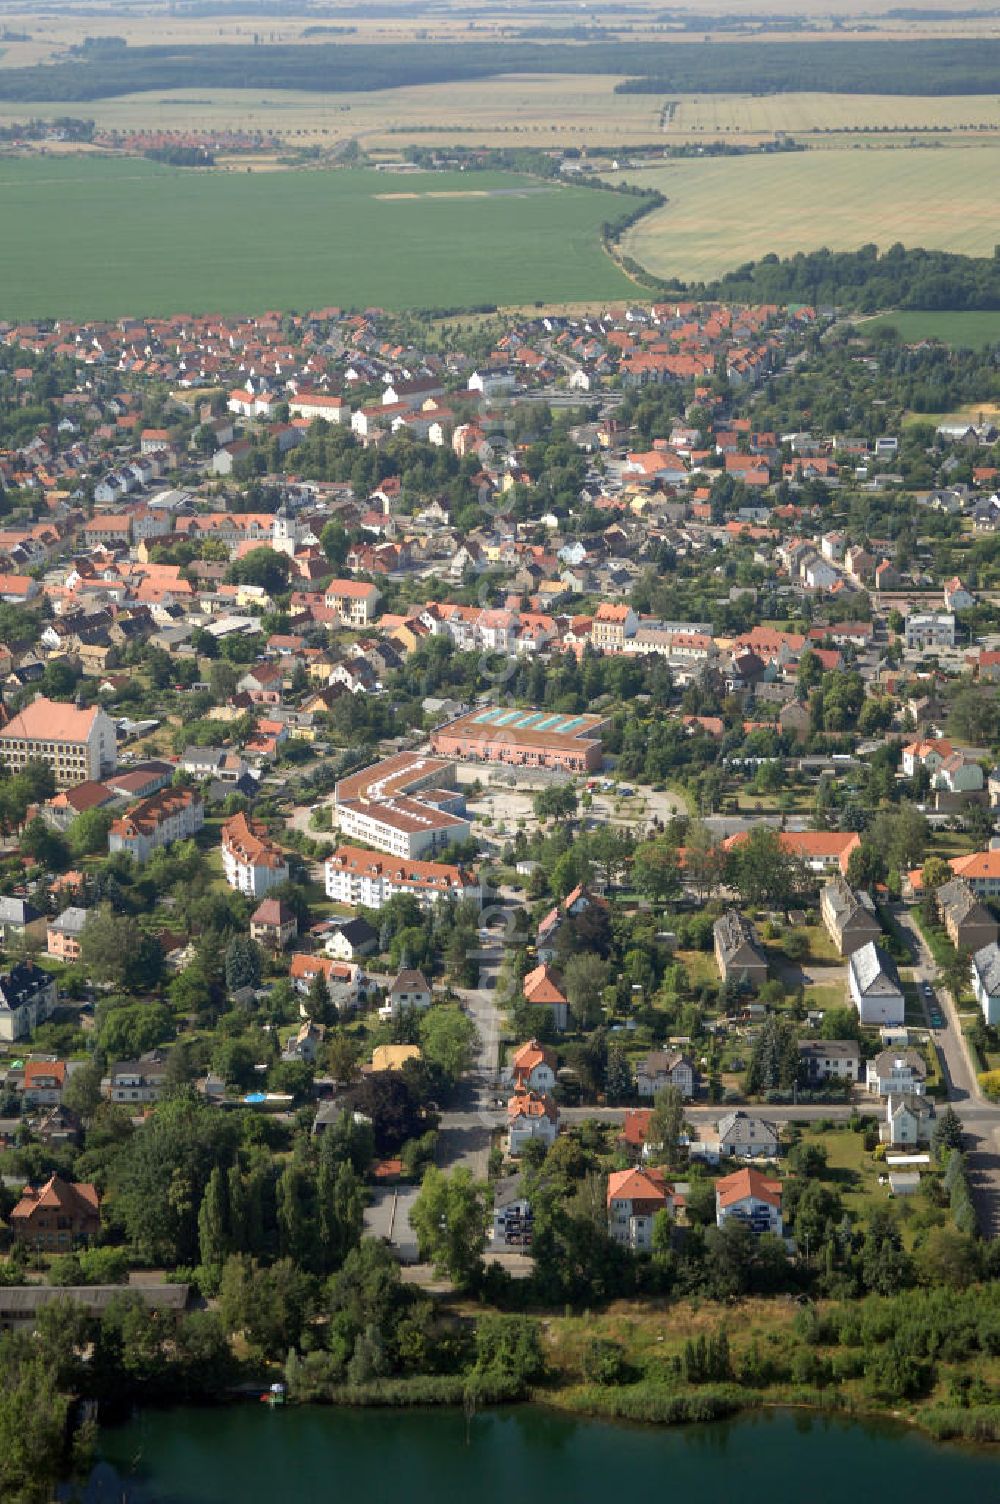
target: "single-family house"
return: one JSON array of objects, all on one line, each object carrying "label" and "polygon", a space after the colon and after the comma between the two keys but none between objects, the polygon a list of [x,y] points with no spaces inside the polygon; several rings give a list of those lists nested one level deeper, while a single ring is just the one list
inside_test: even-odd
[{"label": "single-family house", "polygon": [[668,1186],[662,1170],[631,1168],[613,1172],[608,1177],[607,1196],[608,1234],[616,1243],[633,1251],[651,1251],[653,1244],[653,1232],[656,1215],[662,1211],[673,1212],[673,1188]]},{"label": "single-family house", "polygon": [[747,1224],[755,1235],[770,1233],[779,1237],[783,1236],[782,1193],[780,1182],[768,1178],[753,1167],[746,1167],[716,1181],[716,1225],[721,1228],[731,1219],[735,1218]]},{"label": "single-family house", "polygon": [[326,954],[342,960],[355,960],[376,950],[378,943],[378,934],[368,921],[360,917],[334,921],[325,942],[324,947]]},{"label": "single-family house", "polygon": [[926,1062],[920,1052],[914,1048],[887,1048],[868,1061],[866,1069],[866,1083],[869,1091],[882,1097],[901,1094],[924,1095],[926,1088],[927,1067]]},{"label": "single-family house", "polygon": [[558,974],[548,962],[543,962],[524,977],[522,984],[522,993],[525,1001],[533,1007],[544,1008],[550,1013],[556,1030],[562,1032],[568,1027],[569,1003]]},{"label": "single-family house", "polygon": [[20,1199],[10,1213],[9,1224],[14,1242],[41,1252],[67,1252],[79,1245],[88,1242],[100,1232],[100,1200],[94,1184],[69,1182],[54,1173],[42,1187],[26,1186]]},{"label": "single-family house", "polygon": [[515,1091],[507,1104],[507,1153],[512,1158],[518,1158],[527,1142],[539,1139],[548,1148],[554,1142],[558,1131],[559,1109],[550,1097],[527,1091]]},{"label": "single-family house", "polygon": [[807,1084],[811,1085],[831,1080],[858,1081],[861,1061],[859,1044],[853,1040],[837,1040],[815,1039],[811,1040],[800,1040],[798,1048],[801,1070]]},{"label": "single-family house", "polygon": [[532,1039],[519,1047],[510,1061],[510,1075],[516,1090],[530,1091],[540,1095],[547,1095],[552,1092],[556,1082],[556,1057],[554,1052]]},{"label": "single-family house", "polygon": [[284,950],[297,937],[298,923],[294,910],[282,900],[265,897],[250,918],[250,935],[254,941],[273,950]]},{"label": "single-family house", "polygon": [[927,1097],[904,1093],[889,1095],[886,1100],[886,1116],[880,1127],[880,1140],[892,1147],[910,1147],[929,1140],[931,1119],[933,1115],[933,1108]]},{"label": "single-family house", "polygon": [[388,990],[387,999],[393,1017],[405,1010],[424,1012],[430,1006],[432,999],[431,985],[420,970],[410,968],[401,970],[394,979]]},{"label": "single-family house", "polygon": [[58,960],[72,964],[80,958],[80,942],[88,917],[88,910],[78,906],[70,906],[48,923],[46,931],[46,948],[47,954]]},{"label": "single-family house", "polygon": [[905,1017],[904,997],[894,964],[884,950],[872,940],[850,955],[848,963],[848,980],[850,996],[862,1023],[873,1025],[902,1025]]},{"label": "single-family house", "polygon": [[676,1086],[687,1101],[694,1096],[695,1074],[691,1060],[678,1049],[663,1051],[652,1051],[638,1063],[636,1071],[637,1088],[639,1097],[653,1098],[664,1086]]},{"label": "single-family house", "polygon": [[760,986],[767,978],[768,965],[765,955],[758,945],[753,925],[735,909],[728,909],[713,925],[715,958],[723,981],[732,981],[740,987],[753,990]]}]

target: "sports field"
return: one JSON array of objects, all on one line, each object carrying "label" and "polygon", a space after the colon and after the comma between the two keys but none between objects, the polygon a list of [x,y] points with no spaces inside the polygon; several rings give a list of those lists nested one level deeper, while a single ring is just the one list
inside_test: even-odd
[{"label": "sports field", "polygon": [[62,316],[75,318],[205,311],[228,313],[328,305],[436,308],[541,301],[553,303],[621,298],[635,289],[600,247],[599,225],[620,212],[623,200],[599,191],[501,174],[467,173],[398,175],[371,171],[303,171],[263,174],[169,169],[141,159],[33,158],[0,161],[4,232],[0,237],[0,317]]},{"label": "sports field", "polygon": [[[866,333],[887,325],[895,328],[904,342],[915,343],[924,339],[936,339],[952,346],[978,349],[1000,341],[1000,310],[974,311],[937,311],[903,310],[871,319],[859,320],[857,326]],[[973,416],[952,414],[938,415],[938,421],[957,420],[964,416],[971,422],[983,409],[982,405],[969,410]],[[913,421],[927,421],[923,415],[916,414]],[[992,404],[987,403],[984,408],[991,408]]]},{"label": "sports field", "polygon": [[621,176],[628,182],[661,191],[670,201],[634,226],[623,239],[623,250],[655,274],[689,280],[709,279],[770,252],[785,255],[827,247],[836,250],[854,249],[871,242],[885,249],[893,243],[992,256],[1000,220],[1000,146],[868,151],[862,149],[674,161],[657,168],[625,171]]}]

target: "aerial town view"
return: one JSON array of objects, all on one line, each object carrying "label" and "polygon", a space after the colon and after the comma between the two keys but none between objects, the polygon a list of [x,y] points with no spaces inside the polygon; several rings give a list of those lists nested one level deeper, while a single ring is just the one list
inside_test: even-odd
[{"label": "aerial town view", "polygon": [[0,1504],[310,1504],[401,1495],[410,1504],[594,1504],[647,1487],[685,1504],[884,1504],[885,1494],[1000,1504],[1000,11],[987,0],[892,7],[887,0],[784,0],[781,9],[563,0],[0,0]]}]

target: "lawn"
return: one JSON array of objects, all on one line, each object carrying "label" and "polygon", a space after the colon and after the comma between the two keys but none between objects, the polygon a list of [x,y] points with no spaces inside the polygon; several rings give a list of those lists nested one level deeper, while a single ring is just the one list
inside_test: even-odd
[{"label": "lawn", "polygon": [[637,223],[624,238],[621,249],[655,274],[687,280],[709,279],[770,252],[782,256],[819,249],[852,250],[872,241],[887,249],[892,243],[992,256],[1000,210],[1000,146],[985,145],[922,150],[869,151],[850,149],[763,156],[678,160],[651,169],[630,169],[617,179],[661,191],[669,203]]},{"label": "lawn", "polygon": [[874,1160],[871,1154],[864,1149],[864,1135],[845,1127],[824,1131],[811,1126],[802,1133],[803,1141],[820,1143],[827,1151],[827,1172],[823,1179],[841,1194],[846,1210],[859,1220],[865,1220],[876,1205],[884,1205],[888,1199],[888,1187],[878,1185],[878,1175],[887,1173],[885,1164]]},{"label": "lawn", "polygon": [[[861,327],[866,334],[882,327],[895,328],[904,342],[915,343],[927,339],[935,339],[949,345],[979,349],[1000,340],[1000,310],[978,311],[939,311],[903,310],[864,321]],[[935,415],[914,413],[906,418],[908,422],[935,422]],[[966,414],[944,414],[936,418],[940,423],[955,416],[956,421],[962,421]],[[976,422],[981,409],[974,407],[968,410],[970,422]],[[989,413],[992,404],[987,403],[983,405]]]},{"label": "lawn", "polygon": [[713,953],[688,950],[677,950],[674,958],[684,966],[691,987],[697,989],[703,986],[718,987],[720,979],[717,965]]},{"label": "lawn", "polygon": [[600,247],[600,223],[621,211],[621,200],[597,191],[498,173],[439,173],[404,177],[361,170],[299,171],[263,174],[172,169],[139,159],[88,158],[11,160],[0,163],[4,232],[0,240],[0,317],[104,318],[209,311],[223,314],[326,306],[449,307],[543,301],[603,300],[628,295],[633,286]]}]

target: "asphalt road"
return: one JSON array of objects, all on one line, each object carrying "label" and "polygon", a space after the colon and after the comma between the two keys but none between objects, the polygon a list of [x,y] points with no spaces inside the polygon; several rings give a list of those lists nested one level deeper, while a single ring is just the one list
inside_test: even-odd
[{"label": "asphalt road", "polygon": [[[481,933],[481,948],[473,954],[481,969],[477,988],[457,989],[464,1007],[476,1025],[479,1039],[474,1066],[460,1086],[455,1106],[441,1114],[437,1155],[438,1164],[449,1169],[467,1167],[477,1179],[486,1179],[492,1130],[503,1120],[504,1114],[493,1107],[499,1062],[500,1016],[496,1001],[496,981],[503,954],[500,927],[493,934]],[[389,1240],[405,1263],[415,1263],[418,1257],[417,1242],[408,1215],[417,1194],[417,1187],[399,1187],[396,1192],[380,1191],[366,1212],[366,1231]]]}]

